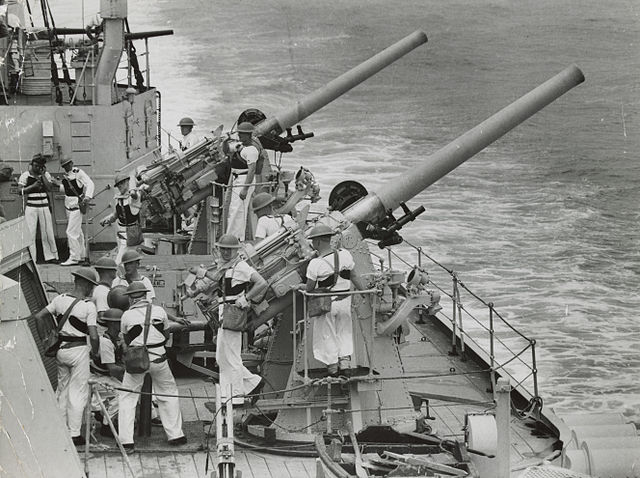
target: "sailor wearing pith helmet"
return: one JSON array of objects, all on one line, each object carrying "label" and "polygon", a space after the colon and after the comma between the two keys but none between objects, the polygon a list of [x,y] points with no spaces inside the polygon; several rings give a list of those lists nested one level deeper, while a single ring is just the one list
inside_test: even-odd
[{"label": "sailor wearing pith helmet", "polygon": [[[126,293],[130,299],[131,307],[122,314],[120,330],[124,338],[126,356],[126,347],[147,346],[150,365],[147,373],[151,376],[153,389],[157,397],[159,415],[170,445],[180,445],[188,442],[182,430],[182,420],[176,383],[168,364],[164,345],[168,335],[176,326],[170,322],[166,313],[162,307],[151,304],[146,298],[148,290],[142,281],[134,281],[128,287]],[[146,373],[132,373],[125,371],[122,388],[132,391],[119,391],[119,437],[125,448],[131,450],[134,443],[133,435],[136,406]]]},{"label": "sailor wearing pith helmet", "polygon": [[36,323],[40,337],[44,336],[43,322],[56,317],[61,344],[56,354],[58,373],[58,386],[56,392],[59,406],[62,412],[74,443],[78,445],[84,443],[84,437],[80,434],[84,410],[89,397],[90,351],[87,345],[87,335],[89,335],[92,352],[96,356],[99,348],[99,339],[96,324],[97,316],[95,306],[90,300],[93,289],[98,282],[97,273],[91,268],[84,267],[76,270],[71,273],[74,278],[74,290],[69,294],[58,295],[43,309],[35,315]]}]

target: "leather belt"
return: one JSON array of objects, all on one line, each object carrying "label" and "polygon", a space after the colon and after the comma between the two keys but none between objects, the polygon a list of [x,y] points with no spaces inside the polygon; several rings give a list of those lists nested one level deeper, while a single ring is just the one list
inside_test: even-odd
[{"label": "leather belt", "polygon": [[73,208],[66,208],[66,210],[70,211],[74,211],[79,210],[79,207],[75,207]]},{"label": "leather belt", "polygon": [[48,203],[44,204],[31,204],[27,202],[26,206],[29,207],[39,208],[48,207],[49,205]]}]

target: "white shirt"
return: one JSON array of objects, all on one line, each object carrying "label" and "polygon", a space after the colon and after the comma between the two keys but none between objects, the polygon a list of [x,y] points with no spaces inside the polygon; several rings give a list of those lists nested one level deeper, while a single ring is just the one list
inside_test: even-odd
[{"label": "white shirt", "polygon": [[[234,267],[230,268],[225,271],[225,278],[231,278],[231,287],[235,287],[237,285],[251,282],[251,275],[257,271],[252,267],[245,261],[242,260],[236,263]],[[232,296],[226,296],[227,301],[231,301],[237,297],[237,294]],[[220,299],[222,302],[222,297]]]},{"label": "white shirt", "polygon": [[[97,315],[95,305],[91,302],[87,300],[80,300],[72,309],[70,315],[87,324],[87,326],[96,326],[96,321]],[[77,299],[67,294],[62,294],[57,296],[46,306],[46,310],[55,317],[59,315],[64,315],[69,306]],[[68,319],[65,323],[60,331],[61,335],[76,337],[82,337],[87,335],[72,326]]]},{"label": "white shirt", "polygon": [[257,148],[252,145],[244,146],[241,150],[239,154],[246,162],[248,166],[257,162],[259,158],[259,153]]},{"label": "white shirt", "polygon": [[258,220],[254,237],[257,239],[263,239],[272,235],[283,227],[293,227],[297,223],[287,214],[276,216],[269,215],[261,216]]},{"label": "white shirt", "polygon": [[104,312],[109,309],[107,298],[111,288],[103,284],[98,284],[94,289],[92,297],[92,300],[96,307],[97,313]]},{"label": "white shirt", "polygon": [[191,148],[192,147],[200,141],[200,138],[192,131],[187,134],[187,135],[183,136],[183,138],[181,142],[181,150],[184,151]]},{"label": "white shirt", "polygon": [[[145,276],[141,275],[139,279],[135,280],[142,282],[149,291],[146,296],[146,300],[151,301],[156,297],[154,289],[150,279]],[[112,283],[112,288],[120,285],[128,287],[129,283],[125,278],[117,276]]]},{"label": "white shirt", "polygon": [[115,347],[113,343],[109,338],[103,336],[99,336],[100,342],[99,349],[100,361],[103,365],[112,364],[116,364],[115,351]]},{"label": "white shirt", "polygon": [[[84,188],[84,194],[86,198],[90,199],[93,197],[95,186],[93,182],[87,174],[82,170],[74,166],[70,172],[65,172],[64,175],[68,180],[76,180],[80,189],[80,193]],[[65,196],[65,208],[74,208],[78,207],[78,196]],[[63,184],[60,184],[59,190],[64,193],[65,191]]]},{"label": "white shirt", "polygon": [[[334,274],[334,255],[332,253],[321,258],[315,258],[310,261],[308,266],[306,275],[309,280],[313,280],[317,282],[326,279]],[[339,265],[339,271],[351,270],[355,267],[355,263],[350,252],[344,249],[338,249]],[[350,290],[351,286],[351,280],[342,278],[338,275],[336,283],[330,290],[343,291]]]},{"label": "white shirt", "polygon": [[[123,335],[136,325],[140,325],[143,329],[139,335],[133,339],[129,345],[136,346],[140,346],[144,344],[144,326],[148,301],[143,300],[136,303],[123,313],[121,320],[121,331]],[[154,345],[164,342],[167,338],[152,324],[164,324],[165,330],[169,325],[168,316],[161,306],[152,305],[149,332],[148,331],[147,345]],[[153,347],[150,351],[154,354],[161,355],[165,353],[165,347]]]}]

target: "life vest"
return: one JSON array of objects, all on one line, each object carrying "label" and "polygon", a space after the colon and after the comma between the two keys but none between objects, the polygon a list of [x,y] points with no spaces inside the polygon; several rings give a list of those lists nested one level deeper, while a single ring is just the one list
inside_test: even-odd
[{"label": "life vest", "polygon": [[125,227],[134,225],[138,223],[139,214],[133,214],[129,204],[122,205],[120,198],[116,204],[116,214],[118,221],[119,225]]},{"label": "life vest", "polygon": [[[63,175],[62,182],[64,189],[65,195],[71,197],[78,197],[82,195],[84,190],[84,186],[82,186],[77,182],[77,178],[71,179]],[[73,170],[77,173],[77,168]]]},{"label": "life vest", "polygon": [[[32,207],[48,207],[49,203],[49,200],[46,187],[42,184],[30,192],[26,195],[27,201],[26,205]],[[29,173],[26,180],[26,187],[33,185],[37,182],[37,178],[33,176]]]},{"label": "life vest", "polygon": [[219,283],[220,289],[222,292],[225,303],[234,303],[238,296],[239,296],[243,293],[245,293],[249,290],[251,283],[249,282],[243,282],[239,283],[234,286],[232,284],[235,267],[234,266],[231,273],[231,277],[227,277],[227,270],[220,279]]}]

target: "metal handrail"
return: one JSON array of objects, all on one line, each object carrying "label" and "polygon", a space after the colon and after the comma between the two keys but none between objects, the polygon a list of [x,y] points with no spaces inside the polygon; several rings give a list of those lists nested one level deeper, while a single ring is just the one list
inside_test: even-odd
[{"label": "metal handrail", "polygon": [[[536,341],[528,337],[517,329],[498,313],[494,306],[493,302],[487,302],[472,291],[461,281],[457,273],[453,270],[448,268],[424,252],[421,247],[416,246],[405,240],[405,244],[415,251],[417,264],[420,268],[424,257],[451,277],[452,283],[452,291],[448,292],[430,279],[429,284],[433,286],[452,301],[452,317],[447,317],[446,313],[440,313],[451,322],[452,330],[452,346],[451,353],[457,355],[457,345],[459,340],[462,359],[465,360],[465,340],[477,345],[478,341],[464,329],[463,319],[465,315],[488,334],[489,346],[489,363],[491,370],[492,389],[494,389],[497,377],[497,371],[501,369],[501,374],[508,374],[519,386],[531,376],[533,384],[533,397],[539,396],[535,347]],[[496,330],[496,318],[521,339],[526,341],[527,345],[519,352],[515,352],[506,342],[499,337]],[[463,290],[488,310],[488,326],[462,305],[461,290]],[[526,367],[530,371],[523,380],[517,381],[504,367],[513,361],[517,361]],[[407,266],[413,268],[416,263],[412,264],[389,247],[386,247],[388,256],[387,270],[391,270],[391,258],[393,257]],[[497,358],[496,351],[497,346],[511,357],[500,363]],[[531,349],[530,364],[522,358],[523,353]],[[383,259],[376,255],[380,259],[381,269],[385,269]],[[524,390],[530,394],[528,390]]]}]

